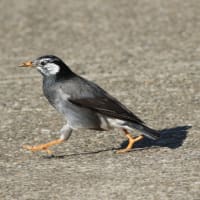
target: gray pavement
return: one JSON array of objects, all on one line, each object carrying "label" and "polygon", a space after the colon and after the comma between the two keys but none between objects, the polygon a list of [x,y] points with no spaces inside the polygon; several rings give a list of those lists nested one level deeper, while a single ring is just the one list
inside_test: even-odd
[{"label": "gray pavement", "polygon": [[[0,121],[1,125],[0,134],[0,199],[5,200],[47,200],[55,199],[72,200],[110,199],[159,200],[175,199],[182,200],[200,200],[200,127],[199,123],[200,117],[200,1],[194,0],[189,1],[173,0],[166,1],[158,0],[146,1],[148,0],[136,1],[124,0],[120,1],[110,0],[106,1],[96,0],[77,1],[51,0],[47,1],[4,0],[0,2],[1,13],[0,36]],[[146,139],[136,145],[132,152],[122,155],[114,154],[115,149],[127,144],[125,138],[120,129],[107,132],[83,131],[74,132],[69,141],[64,144],[53,148],[56,157],[48,158],[45,153],[32,153],[25,151],[20,147],[24,144],[38,144],[58,138],[57,132],[64,123],[60,115],[51,107],[43,96],[41,88],[41,76],[34,70],[23,69],[15,67],[20,63],[44,54],[55,54],[64,59],[71,67],[76,72],[99,84],[120,100],[152,127],[162,130],[162,138],[155,142]]]}]

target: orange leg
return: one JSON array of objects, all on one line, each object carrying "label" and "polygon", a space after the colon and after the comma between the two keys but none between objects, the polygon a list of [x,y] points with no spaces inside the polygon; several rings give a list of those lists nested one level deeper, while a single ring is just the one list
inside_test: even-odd
[{"label": "orange leg", "polygon": [[54,140],[52,141],[47,143],[34,146],[26,145],[23,146],[23,148],[29,150],[33,152],[38,151],[45,151],[49,154],[52,154],[52,151],[48,149],[50,147],[54,145],[62,143],[64,140],[65,139],[56,139],[58,140]]},{"label": "orange leg", "polygon": [[123,153],[127,152],[131,150],[135,142],[136,142],[144,138],[142,135],[135,138],[133,138],[131,134],[125,129],[123,129],[124,132],[129,141],[128,145],[125,149],[121,149],[116,152],[117,153]]}]

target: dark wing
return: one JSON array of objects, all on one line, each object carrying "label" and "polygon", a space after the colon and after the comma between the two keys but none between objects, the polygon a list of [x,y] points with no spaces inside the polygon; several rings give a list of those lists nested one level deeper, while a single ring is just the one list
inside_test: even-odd
[{"label": "dark wing", "polygon": [[72,97],[68,98],[68,100],[72,103],[83,107],[88,108],[104,115],[114,118],[116,118],[129,121],[140,124],[141,124],[145,123],[135,115],[117,100],[96,84],[83,78],[78,76],[74,76],[74,77],[68,80],[63,84],[60,85],[60,89],[61,88],[63,93],[68,95]]},{"label": "dark wing", "polygon": [[110,96],[106,96],[100,97],[100,96],[98,97],[89,98],[75,99],[71,99],[73,98],[68,99],[71,103],[84,107],[88,108],[104,115],[111,117],[129,121],[140,124],[141,124],[145,123],[130,111],[123,105],[114,98]]}]

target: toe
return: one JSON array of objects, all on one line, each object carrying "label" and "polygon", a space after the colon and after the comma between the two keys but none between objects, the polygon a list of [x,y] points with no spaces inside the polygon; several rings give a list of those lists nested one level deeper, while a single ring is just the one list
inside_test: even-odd
[{"label": "toe", "polygon": [[25,149],[29,150],[33,150],[33,147],[29,145],[23,145],[22,148]]},{"label": "toe", "polygon": [[121,150],[117,150],[116,153],[117,154],[122,154],[130,151],[132,149],[119,149]]}]

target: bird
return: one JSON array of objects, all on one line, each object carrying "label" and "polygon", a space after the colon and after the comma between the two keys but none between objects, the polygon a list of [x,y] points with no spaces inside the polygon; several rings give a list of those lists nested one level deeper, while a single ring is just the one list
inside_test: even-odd
[{"label": "bird", "polygon": [[[46,143],[32,146],[30,145],[24,145],[23,148],[32,152],[41,151],[45,151],[49,154],[53,154],[49,148],[54,145],[60,144],[68,140],[72,133],[72,131],[91,129],[89,130],[108,131],[115,128],[121,129],[124,133],[128,140],[128,145],[124,148],[116,150],[116,153],[122,153],[129,152],[133,147],[135,143],[141,140],[145,137],[155,140],[160,137],[159,131],[151,128],[144,123],[141,119],[132,112],[124,105],[114,97],[95,83],[80,76],[70,69],[70,68],[65,62],[55,55],[44,55],[33,60],[22,63],[19,67],[35,68],[42,74],[43,80],[43,91],[44,95],[52,106],[60,113],[62,114],[66,122],[60,131],[60,138]],[[136,130],[133,135],[129,132]]]}]

